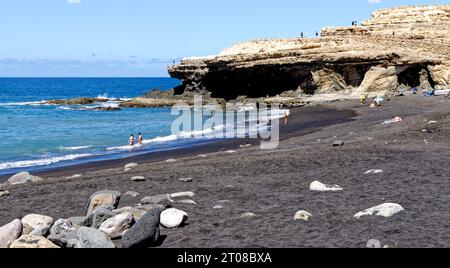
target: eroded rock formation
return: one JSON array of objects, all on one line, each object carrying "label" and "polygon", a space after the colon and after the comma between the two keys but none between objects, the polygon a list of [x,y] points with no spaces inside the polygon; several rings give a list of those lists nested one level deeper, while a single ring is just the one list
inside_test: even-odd
[{"label": "eroded rock formation", "polygon": [[373,96],[396,92],[398,88],[407,89],[415,87],[442,89],[450,86],[450,5],[403,7],[376,11],[369,20],[363,22],[361,26],[327,28],[322,30],[320,38],[310,39],[302,38],[259,40],[240,43],[224,50],[217,56],[184,59],[181,64],[169,67],[169,72],[172,77],[182,80],[182,85],[175,89],[171,94],[180,95],[198,93],[215,98],[234,99],[243,96],[249,98],[261,98],[287,94],[291,97],[303,98],[308,95],[333,96],[340,98],[358,98],[362,94]]}]

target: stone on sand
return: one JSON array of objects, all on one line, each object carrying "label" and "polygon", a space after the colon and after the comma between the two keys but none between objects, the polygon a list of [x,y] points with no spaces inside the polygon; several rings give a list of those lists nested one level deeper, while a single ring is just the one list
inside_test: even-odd
[{"label": "stone on sand", "polygon": [[131,178],[131,181],[136,182],[141,182],[146,180],[147,179],[143,176],[135,176]]},{"label": "stone on sand", "polygon": [[125,196],[129,196],[135,198],[139,196],[140,194],[137,192],[133,191],[129,191],[125,193]]},{"label": "stone on sand", "polygon": [[160,223],[160,219],[161,209],[155,209],[148,212],[140,219],[123,235],[122,242],[122,246],[125,248],[143,247],[155,244],[159,239],[160,233],[160,229],[159,227]]},{"label": "stone on sand", "polygon": [[354,217],[358,219],[359,219],[364,216],[371,216],[373,215],[388,218],[394,215],[403,211],[404,211],[404,208],[398,204],[392,203],[386,203],[379,205],[357,213]]},{"label": "stone on sand", "polygon": [[300,210],[302,211],[298,211],[295,215],[294,218],[295,220],[299,220],[308,221],[310,217],[314,216],[310,213],[304,210]]},{"label": "stone on sand", "polygon": [[195,196],[195,193],[188,191],[190,192],[182,192],[174,193],[170,195],[170,198],[191,198]]},{"label": "stone on sand", "polygon": [[163,211],[160,216],[160,223],[163,227],[168,228],[175,228],[179,227],[187,221],[189,217],[187,213],[183,211],[174,208],[170,208]]},{"label": "stone on sand", "polygon": [[375,239],[372,239],[368,241],[366,247],[369,248],[381,248],[381,243],[380,241]]},{"label": "stone on sand", "polygon": [[10,248],[14,248],[18,249],[23,248],[23,249],[27,248],[54,249],[59,248],[59,247],[45,237],[32,235],[23,235],[12,243],[10,247]]},{"label": "stone on sand", "polygon": [[252,218],[257,216],[253,213],[249,212],[248,212],[246,213],[241,214],[241,218]]},{"label": "stone on sand", "polygon": [[369,171],[365,172],[365,175],[372,174],[380,174],[384,172],[382,169],[370,169],[372,170],[367,170]]},{"label": "stone on sand", "polygon": [[73,179],[82,177],[82,175],[80,174],[76,174],[67,178],[69,179]]},{"label": "stone on sand", "polygon": [[76,232],[76,239],[70,239],[67,243],[67,247],[72,248],[115,248],[114,244],[108,236],[103,232],[97,229],[85,227],[80,227]]},{"label": "stone on sand", "polygon": [[141,199],[141,203],[142,205],[153,204],[168,204],[172,203],[171,196],[167,194],[159,194],[161,195],[148,196]]},{"label": "stone on sand", "polygon": [[0,190],[0,198],[4,197],[9,196],[10,192],[9,194],[9,191],[4,190]]},{"label": "stone on sand", "polygon": [[126,168],[125,167],[124,172],[128,172],[132,170],[131,168]]},{"label": "stone on sand", "polygon": [[116,191],[102,190],[104,191],[99,191],[91,195],[89,199],[85,214],[89,215],[97,208],[103,205],[113,206],[111,207],[117,208],[118,205],[121,197],[121,193]]},{"label": "stone on sand", "polygon": [[191,182],[194,180],[190,177],[185,177],[187,178],[179,178],[179,181],[182,182]]},{"label": "stone on sand", "polygon": [[0,248],[9,248],[12,243],[20,237],[22,230],[22,222],[17,219],[1,227],[0,228]]},{"label": "stone on sand", "polygon": [[125,212],[109,219],[102,223],[99,229],[99,230],[104,232],[105,233],[112,239],[121,238],[124,233],[125,232],[132,226],[134,222],[133,215],[130,213]]},{"label": "stone on sand", "polygon": [[193,200],[187,199],[183,199],[185,200],[180,200],[175,203],[187,204],[192,205],[197,205],[197,203]]},{"label": "stone on sand", "polygon": [[233,154],[237,152],[234,150],[229,150],[224,153],[229,154]]},{"label": "stone on sand", "polygon": [[322,183],[318,181],[315,181],[311,183],[310,188],[311,191],[326,192],[332,192],[343,191],[343,187],[342,189],[339,185],[327,185]]},{"label": "stone on sand", "polygon": [[27,235],[31,234],[39,236],[45,236],[49,231],[51,226],[53,225],[54,221],[52,217],[42,215],[34,214],[30,214],[23,217],[21,221],[23,226],[23,235]]},{"label": "stone on sand", "polygon": [[178,160],[172,158],[165,161],[167,163],[174,163],[178,161]]},{"label": "stone on sand", "polygon": [[221,205],[216,205],[212,208],[218,210],[225,208]]},{"label": "stone on sand", "polygon": [[8,183],[11,185],[25,184],[26,183],[32,182],[33,179],[31,178],[33,177],[30,173],[26,172],[22,172],[13,176],[8,179]]},{"label": "stone on sand", "polygon": [[136,167],[139,165],[136,163],[130,163],[126,165],[123,167],[126,169],[131,169]]},{"label": "stone on sand", "polygon": [[333,144],[334,147],[339,147],[344,145],[345,143],[342,141],[335,141]]}]

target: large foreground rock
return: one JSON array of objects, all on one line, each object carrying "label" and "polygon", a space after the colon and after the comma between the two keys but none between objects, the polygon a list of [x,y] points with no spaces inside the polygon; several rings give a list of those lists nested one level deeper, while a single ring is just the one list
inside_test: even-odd
[{"label": "large foreground rock", "polygon": [[122,237],[125,232],[133,225],[134,221],[133,215],[130,213],[122,213],[103,222],[100,227],[99,230],[104,232],[105,233],[112,239],[114,239]]},{"label": "large foreground rock", "polygon": [[154,244],[159,240],[160,233],[160,229],[159,227],[160,223],[160,219],[161,209],[155,209],[146,213],[141,219],[137,221],[135,225],[131,228],[123,235],[122,244],[123,248],[143,247],[150,246]]},{"label": "large foreground rock", "polygon": [[102,223],[117,215],[113,212],[114,208],[114,207],[104,205],[95,209],[87,218],[84,223],[84,226],[98,229],[101,225]]},{"label": "large foreground rock", "polygon": [[26,216],[21,220],[23,225],[23,235],[27,235],[30,234],[40,236],[45,236],[49,231],[54,221],[52,217],[42,215],[34,214],[30,214]]},{"label": "large foreground rock", "polygon": [[183,224],[188,220],[188,215],[186,212],[173,208],[169,208],[171,209],[164,210],[161,214],[160,219],[160,223],[163,227],[168,228],[175,228],[179,227]]},{"label": "large foreground rock", "polygon": [[93,194],[89,199],[88,205],[86,209],[86,215],[88,215],[92,213],[95,209],[103,205],[111,206],[115,208],[117,208],[118,205],[121,197],[121,193],[116,191],[102,190],[104,191],[99,191]]},{"label": "large foreground rock", "polygon": [[67,247],[72,248],[115,248],[114,244],[108,236],[103,232],[97,229],[85,227],[82,227],[76,231],[76,239],[72,239],[67,242]]},{"label": "large foreground rock", "polygon": [[70,220],[66,219],[58,219],[53,225],[50,230],[50,235],[59,235],[63,233],[68,233],[76,231],[80,226],[81,225],[74,225]]},{"label": "large foreground rock", "polygon": [[44,237],[40,236],[28,235],[24,235],[12,243],[10,248],[33,248],[50,249],[54,249],[59,248],[59,247]]},{"label": "large foreground rock", "polygon": [[388,218],[400,212],[404,211],[403,207],[397,204],[393,203],[385,203],[380,205],[379,205],[357,213],[354,217],[358,219],[359,219],[364,216],[371,216],[373,215]]},{"label": "large foreground rock", "polygon": [[22,224],[20,220],[17,219],[1,227],[0,228],[0,248],[9,248],[12,242],[19,238],[21,234],[22,230]]}]

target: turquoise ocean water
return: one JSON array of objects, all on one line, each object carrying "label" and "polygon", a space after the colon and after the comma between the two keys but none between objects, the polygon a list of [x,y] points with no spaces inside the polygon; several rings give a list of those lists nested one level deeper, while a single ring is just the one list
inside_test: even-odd
[{"label": "turquoise ocean water", "polygon": [[[187,139],[174,139],[170,131],[172,122],[175,118],[171,113],[170,108],[140,109],[127,108],[120,111],[100,111],[90,110],[94,105],[89,106],[43,105],[41,101],[55,99],[68,99],[78,97],[101,97],[111,99],[118,98],[125,99],[139,96],[154,88],[165,90],[172,88],[180,83],[178,80],[167,78],[0,78],[0,175],[12,173],[25,170],[30,171],[83,163],[93,161],[122,158],[138,154],[191,145],[194,141]],[[143,132],[146,145],[132,151],[126,147],[130,133],[136,134]],[[113,101],[95,105],[114,106],[118,104]]]}]

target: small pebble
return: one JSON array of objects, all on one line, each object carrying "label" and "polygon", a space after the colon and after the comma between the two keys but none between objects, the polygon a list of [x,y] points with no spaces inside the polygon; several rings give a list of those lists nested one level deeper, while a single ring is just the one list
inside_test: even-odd
[{"label": "small pebble", "polygon": [[188,177],[186,178],[180,178],[179,181],[182,182],[191,182],[194,180],[192,178]]}]

